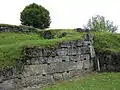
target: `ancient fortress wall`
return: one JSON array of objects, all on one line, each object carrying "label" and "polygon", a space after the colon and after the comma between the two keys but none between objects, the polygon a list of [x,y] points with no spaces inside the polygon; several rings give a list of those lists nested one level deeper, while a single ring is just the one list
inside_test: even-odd
[{"label": "ancient fortress wall", "polygon": [[93,44],[89,41],[77,40],[75,41],[65,42],[61,43],[58,47],[52,48],[37,48],[39,47],[33,48],[27,48],[25,52],[26,54],[25,60],[25,64],[22,70],[23,71],[20,71],[16,69],[9,70],[3,73],[4,72],[0,72],[0,90],[14,90],[14,89],[18,90],[18,88],[26,87],[30,87],[36,85],[42,86],[50,84],[54,84],[56,81],[69,79],[75,76],[81,75],[87,72],[91,72],[93,69],[93,59],[95,55],[94,48],[92,45]]}]

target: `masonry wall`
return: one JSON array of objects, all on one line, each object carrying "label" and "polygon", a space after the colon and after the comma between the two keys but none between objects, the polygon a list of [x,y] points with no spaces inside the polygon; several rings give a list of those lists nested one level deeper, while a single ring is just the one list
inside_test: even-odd
[{"label": "masonry wall", "polygon": [[96,62],[95,66],[96,64],[96,69],[97,67],[97,60],[99,60],[100,66],[100,71],[103,72],[120,72],[120,53],[110,53],[104,52],[100,52],[98,53],[97,51],[97,58],[95,62]]},{"label": "masonry wall", "polygon": [[[24,87],[30,87],[36,85],[42,86],[50,84],[54,84],[57,81],[69,79],[75,76],[83,74],[87,72],[91,72],[93,69],[93,62],[92,58],[95,56],[94,49],[91,42],[89,41],[78,40],[74,41],[66,42],[60,44],[58,47],[54,48],[37,48],[39,47],[33,48],[27,48],[25,52],[26,54],[26,56],[24,62],[25,64],[22,70],[23,71],[18,72],[17,69],[12,69],[11,71],[9,70],[4,73],[4,76],[2,72],[0,75],[1,75],[0,86],[0,90],[12,90]],[[7,75],[9,76],[6,76]]]}]

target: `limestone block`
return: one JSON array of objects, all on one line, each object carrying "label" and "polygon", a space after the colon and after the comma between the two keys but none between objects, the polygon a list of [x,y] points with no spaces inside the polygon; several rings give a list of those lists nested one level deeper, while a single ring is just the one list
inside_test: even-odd
[{"label": "limestone block", "polygon": [[77,53],[77,48],[73,47],[71,48],[69,48],[68,51],[68,55],[76,55]]},{"label": "limestone block", "polygon": [[[51,64],[47,66],[47,73],[51,74],[55,73],[59,73],[64,72],[69,70],[69,67],[71,70],[69,62],[65,61],[67,62],[62,62],[50,63]],[[71,67],[73,67],[72,64]]]},{"label": "limestone block", "polygon": [[48,75],[44,75],[46,76],[40,75],[36,76],[33,76],[22,78],[22,83],[21,81],[22,86],[25,86],[23,87],[27,86],[28,87],[29,86],[37,85],[41,84],[39,85],[49,84],[54,82],[53,77],[54,76]]},{"label": "limestone block", "polygon": [[62,48],[65,48],[70,47],[70,42],[61,42],[63,43],[59,46]]},{"label": "limestone block", "polygon": [[83,65],[84,69],[89,69],[90,67],[90,61],[88,60],[84,60]]},{"label": "limestone block", "polygon": [[61,56],[59,60],[59,62],[63,62],[66,61],[64,62],[69,61],[69,56]]},{"label": "limestone block", "polygon": [[66,62],[59,62],[57,69],[57,72],[63,72],[68,71],[69,65],[69,61],[64,61]]},{"label": "limestone block", "polygon": [[81,58],[79,57],[82,55],[76,55],[74,56],[69,56],[69,61],[80,61]]},{"label": "limestone block", "polygon": [[57,62],[55,58],[56,57],[48,57],[47,60],[48,58],[47,63],[52,63]]},{"label": "limestone block", "polygon": [[86,60],[90,60],[90,55],[88,54],[81,54],[80,59],[81,61]]},{"label": "limestone block", "polygon": [[62,61],[61,56],[55,56],[54,59],[55,62],[61,62]]},{"label": "limestone block", "polygon": [[52,74],[57,72],[58,64],[60,63],[49,63],[51,64],[47,65],[47,72],[48,74]]},{"label": "limestone block", "polygon": [[15,87],[14,79],[9,79],[11,80],[7,80],[2,83],[0,83],[0,90],[13,90]]},{"label": "limestone block", "polygon": [[63,80],[63,78],[62,73],[56,73],[52,75],[54,76],[52,77],[56,80],[54,81]]},{"label": "limestone block", "polygon": [[37,75],[41,75],[45,72],[47,71],[47,64],[42,64],[38,65],[26,65],[24,68],[23,76],[26,76],[24,77],[28,76]]},{"label": "limestone block", "polygon": [[82,70],[83,68],[83,61],[80,61],[76,62],[76,70]]},{"label": "limestone block", "polygon": [[64,80],[69,79],[73,77],[74,77],[74,75],[73,71],[67,71],[63,73],[63,78]]},{"label": "limestone block", "polygon": [[47,48],[43,49],[43,56],[56,56],[56,50],[53,48]]},{"label": "limestone block", "polygon": [[81,52],[81,47],[77,47],[77,54],[79,54],[80,56]]},{"label": "limestone block", "polygon": [[42,64],[47,62],[46,59],[45,59],[42,57],[37,57],[35,58],[36,57],[32,58],[29,60],[27,60],[27,64],[37,65],[38,64]]},{"label": "limestone block", "polygon": [[90,52],[90,48],[88,47],[81,47],[81,54],[89,54]]},{"label": "limestone block", "polygon": [[27,50],[26,51],[26,56],[31,57],[39,57],[43,55],[42,52],[43,49],[41,48],[31,48]]},{"label": "limestone block", "polygon": [[64,56],[68,54],[68,49],[66,48],[58,48],[57,51],[57,55],[59,56],[63,56],[64,54]]},{"label": "limestone block", "polygon": [[77,67],[76,62],[72,61],[70,62],[68,62],[68,66],[66,67],[66,71],[76,70]]}]

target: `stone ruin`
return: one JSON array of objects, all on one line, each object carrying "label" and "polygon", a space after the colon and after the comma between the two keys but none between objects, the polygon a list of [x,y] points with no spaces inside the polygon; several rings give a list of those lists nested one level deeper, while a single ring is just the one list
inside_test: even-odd
[{"label": "stone ruin", "polygon": [[24,67],[23,69],[18,70],[17,68],[9,69],[5,72],[6,71],[1,71],[0,74],[0,90],[17,90],[20,88],[27,87],[31,87],[37,85],[42,87],[49,84],[53,84],[57,81],[69,79],[73,77],[81,75],[87,72],[92,72],[93,68],[93,59],[95,56],[94,48],[92,45],[91,41],[75,40],[76,41],[65,42],[61,43],[58,47],[54,48],[38,48],[40,47],[32,48],[26,48],[25,53]]}]

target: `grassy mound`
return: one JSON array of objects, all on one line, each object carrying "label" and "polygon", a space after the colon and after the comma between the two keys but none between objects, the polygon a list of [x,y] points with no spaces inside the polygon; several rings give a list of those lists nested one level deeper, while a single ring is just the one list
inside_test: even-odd
[{"label": "grassy mound", "polygon": [[[2,68],[9,67],[9,68],[14,66],[16,62],[15,63],[15,59],[17,59],[21,58],[24,54],[22,54],[22,50],[26,47],[31,47],[35,46],[44,47],[52,47],[59,44],[60,42],[72,40],[76,40],[82,38],[82,37],[84,33],[79,33],[74,30],[51,30],[53,33],[58,32],[54,35],[56,35],[55,39],[47,40],[49,39],[42,39],[44,38],[40,37],[40,33],[22,33],[4,32],[0,33],[0,68]],[[67,36],[66,36],[62,38],[57,38],[57,34],[59,37],[59,33],[60,34],[63,32],[67,32]]]},{"label": "grassy mound", "polygon": [[65,81],[56,85],[49,87],[48,87],[43,90],[119,90],[120,88],[120,84],[119,86],[120,81],[119,78],[120,80],[120,73],[100,73],[102,74],[97,74],[85,77],[84,79],[84,77],[80,79],[75,79],[72,81]]},{"label": "grassy mound", "polygon": [[[1,32],[0,35],[0,68],[10,67],[14,67],[12,66],[16,65],[15,59],[19,59],[25,55],[21,51],[25,49],[23,48],[36,46],[43,47],[53,47],[59,44],[60,42],[67,41],[82,39],[83,34],[85,34],[86,33],[81,33],[75,31],[75,30],[59,29],[56,30],[48,30],[54,35],[54,39],[44,39],[40,36],[40,32],[41,33],[45,31],[40,31],[36,33],[23,33],[5,32]],[[116,34],[105,32],[93,32],[93,33],[95,36],[94,40],[95,50],[98,52],[120,52],[120,34]],[[67,36],[61,38],[57,38],[64,32],[68,33],[67,34]]]}]

